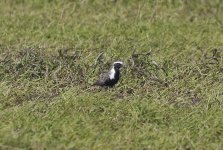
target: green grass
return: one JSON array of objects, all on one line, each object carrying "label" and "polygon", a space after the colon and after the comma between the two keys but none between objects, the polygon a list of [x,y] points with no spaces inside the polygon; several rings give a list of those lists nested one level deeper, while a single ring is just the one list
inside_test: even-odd
[{"label": "green grass", "polygon": [[[62,1],[40,0],[2,0],[0,4],[0,116],[0,149],[219,149],[223,147],[223,37],[223,2],[219,0],[178,1],[166,0],[158,1],[126,0],[114,1],[92,0],[78,1],[66,0]],[[119,84],[111,89],[96,88],[91,86],[101,71],[108,69],[113,60],[123,60],[125,64]]]}]

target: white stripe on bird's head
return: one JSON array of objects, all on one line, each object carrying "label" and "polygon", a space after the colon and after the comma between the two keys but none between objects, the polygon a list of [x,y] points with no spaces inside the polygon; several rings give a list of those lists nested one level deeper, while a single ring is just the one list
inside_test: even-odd
[{"label": "white stripe on bird's head", "polygon": [[123,66],[123,62],[121,61],[115,61],[113,64],[113,66],[111,70],[109,72],[109,78],[112,79],[110,80],[115,79],[115,75],[117,70],[118,70]]},{"label": "white stripe on bird's head", "polygon": [[121,61],[117,61],[113,63],[113,68],[114,66],[115,70],[119,69],[123,66],[123,62]]},{"label": "white stripe on bird's head", "polygon": [[118,64],[124,65],[123,64],[123,62],[121,61],[115,61],[113,64],[113,65]]}]

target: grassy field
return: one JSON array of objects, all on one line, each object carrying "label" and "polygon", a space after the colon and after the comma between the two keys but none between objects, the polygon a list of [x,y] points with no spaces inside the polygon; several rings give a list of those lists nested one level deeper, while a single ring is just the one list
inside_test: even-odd
[{"label": "grassy field", "polygon": [[[113,0],[108,1],[100,0],[84,0],[80,1],[70,0],[0,0],[0,149],[71,149],[138,149],[142,150],[153,149],[222,149],[223,145],[223,22],[223,1],[219,0],[181,0],[177,1],[171,0],[152,1],[136,0]],[[108,89],[94,87],[90,86],[97,78],[101,71],[109,69],[111,63],[116,60],[121,60],[125,62],[120,82],[114,88]]]}]

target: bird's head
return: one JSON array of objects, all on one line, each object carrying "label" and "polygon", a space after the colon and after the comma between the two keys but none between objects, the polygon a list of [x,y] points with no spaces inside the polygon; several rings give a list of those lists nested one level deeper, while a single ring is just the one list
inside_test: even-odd
[{"label": "bird's head", "polygon": [[115,69],[119,69],[123,66],[123,62],[121,61],[117,61],[113,63],[113,66]]}]

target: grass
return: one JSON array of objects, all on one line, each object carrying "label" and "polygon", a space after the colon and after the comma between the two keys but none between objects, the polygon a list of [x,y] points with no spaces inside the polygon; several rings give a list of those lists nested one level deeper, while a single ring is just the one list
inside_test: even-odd
[{"label": "grass", "polygon": [[[206,1],[141,1],[131,0],[111,1],[93,0],[77,1],[67,0],[63,1],[39,0],[9,0],[0,2],[0,136],[0,149],[221,149],[223,145],[223,113],[222,109],[223,105],[223,51],[223,23],[221,19],[223,15],[223,4],[220,0]],[[105,89],[90,87],[100,72],[108,68],[113,60],[122,60],[126,63],[122,71],[121,80],[117,86],[111,89]]]}]

